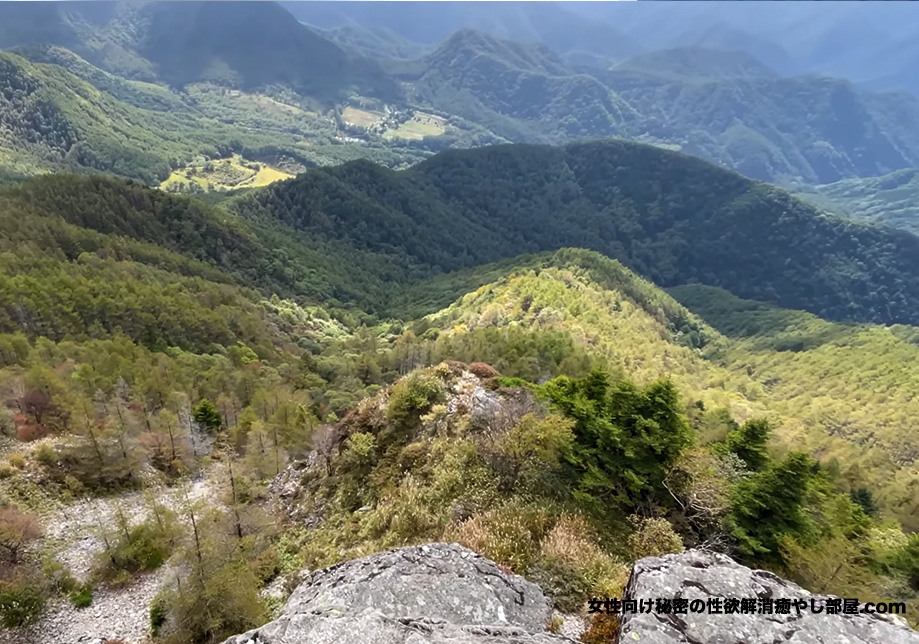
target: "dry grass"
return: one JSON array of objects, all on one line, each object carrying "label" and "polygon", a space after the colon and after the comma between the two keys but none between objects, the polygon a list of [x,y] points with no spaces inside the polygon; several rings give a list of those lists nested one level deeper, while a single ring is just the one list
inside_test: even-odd
[{"label": "dry grass", "polygon": [[368,128],[381,120],[383,115],[377,112],[358,109],[351,107],[345,107],[342,111],[342,119],[347,123],[354,126]]}]

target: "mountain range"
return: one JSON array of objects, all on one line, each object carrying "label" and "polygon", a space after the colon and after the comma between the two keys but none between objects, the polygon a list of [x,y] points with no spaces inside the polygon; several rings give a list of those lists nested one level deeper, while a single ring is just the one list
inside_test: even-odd
[{"label": "mountain range", "polygon": [[[756,179],[788,184],[826,184],[845,179],[877,176],[919,165],[919,100],[909,94],[876,93],[849,79],[787,73],[825,71],[820,65],[790,68],[747,47],[734,52],[706,39],[640,38],[641,48],[619,36],[618,28],[642,35],[640,15],[658,16],[660,2],[606,9],[548,3],[503,3],[494,15],[475,3],[413,4],[411,20],[399,2],[377,7],[365,4],[156,2],[148,3],[51,2],[34,4],[8,3],[0,7],[0,46],[34,63],[54,64],[55,85],[45,83],[46,71],[8,57],[4,73],[33,79],[16,91],[33,95],[41,85],[42,98],[17,98],[9,107],[2,152],[7,173],[27,174],[53,167],[100,169],[157,183],[190,165],[198,155],[215,158],[247,149],[250,160],[270,159],[282,152],[306,166],[362,157],[397,165],[415,162],[440,149],[505,142],[560,143],[587,138],[622,137],[682,150],[737,170]],[[88,100],[124,114],[115,138],[81,121],[73,94],[89,94],[80,80],[96,88]],[[148,158],[139,164],[100,163],[81,149],[122,147],[101,157]],[[49,143],[45,124],[30,132],[35,109],[68,131]],[[180,141],[166,149],[143,133],[147,123],[157,123],[156,131],[177,132]],[[773,17],[767,32],[776,34],[790,19]],[[709,21],[703,8],[687,25]],[[575,41],[562,35],[584,34]]]},{"label": "mountain range", "polygon": [[[919,170],[919,106],[897,65],[909,61],[910,8],[884,8],[877,19],[850,5],[787,3],[787,15],[762,2],[716,11],[710,3],[379,3],[0,3],[0,627],[33,644],[74,641],[218,644],[243,631],[272,637],[270,622],[304,573],[406,544],[458,543],[541,586],[560,617],[533,620],[534,640],[579,624],[583,642],[614,642],[619,620],[585,613],[590,597],[624,597],[630,562],[702,546],[793,580],[814,592],[907,606],[905,619],[919,627],[919,396]],[[866,77],[883,44],[903,42],[905,50]],[[851,34],[873,34],[864,47],[842,47]],[[424,562],[437,548],[412,549]]]},{"label": "mountain range", "polygon": [[[741,2],[717,5],[701,1],[666,0],[654,2],[593,3],[589,2],[502,3],[501,9],[493,9],[484,2],[424,2],[398,3],[385,7],[361,1],[335,5],[290,2],[282,4],[302,21],[322,27],[382,27],[406,39],[425,44],[439,43],[457,30],[470,28],[488,32],[499,38],[543,43],[563,55],[581,53],[613,63],[658,50],[685,47],[745,52],[784,75],[818,74],[844,78],[878,91],[919,91],[916,73],[916,10],[906,2],[892,2],[876,5],[835,1],[816,3],[776,4]],[[559,33],[580,35],[577,39],[557,39]]]}]

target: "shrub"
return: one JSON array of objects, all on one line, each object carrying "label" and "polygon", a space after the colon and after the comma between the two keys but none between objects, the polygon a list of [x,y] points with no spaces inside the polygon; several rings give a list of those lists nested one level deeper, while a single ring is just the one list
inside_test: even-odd
[{"label": "shrub", "polygon": [[[183,580],[181,593],[171,586],[163,592],[160,605],[166,610],[156,615],[158,625],[156,631],[165,644],[202,644],[222,641],[236,633],[244,632],[266,622],[269,616],[266,604],[259,596],[257,579],[244,561],[235,557],[228,557],[214,554],[206,554],[202,563],[194,562],[188,576]],[[151,611],[151,632],[155,617]],[[205,567],[206,573],[202,573],[201,565]]]},{"label": "shrub", "polygon": [[46,437],[51,433],[50,429],[41,424],[30,424],[26,425],[23,425],[18,428],[16,438],[21,442],[32,442]]},{"label": "shrub", "polygon": [[41,444],[34,452],[34,459],[40,464],[48,468],[53,467],[58,463],[58,456],[55,448],[46,442]]},{"label": "shrub", "polygon": [[419,414],[425,411],[433,404],[442,401],[444,397],[444,390],[442,382],[434,378],[427,377],[423,374],[416,373],[408,376],[395,384],[392,389],[387,406],[386,413],[387,420],[396,424],[404,422],[413,414]]},{"label": "shrub", "polygon": [[376,439],[372,434],[360,432],[354,432],[347,440],[347,448],[345,453],[349,459],[355,466],[362,466],[368,464],[373,460],[376,447]]},{"label": "shrub", "polygon": [[452,532],[454,540],[518,573],[527,571],[538,553],[540,540],[544,537],[550,524],[548,511],[544,509],[512,503],[501,508],[489,511],[484,514],[472,517],[455,528]]},{"label": "shrub", "polygon": [[114,585],[118,585],[126,580],[130,581],[130,575],[155,569],[162,565],[171,555],[173,542],[178,533],[174,515],[168,511],[160,510],[161,516],[160,521],[149,521],[129,528],[122,532],[117,542],[108,550],[99,554],[98,576]]},{"label": "shrub", "polygon": [[403,545],[426,538],[432,537],[441,524],[440,518],[433,512],[424,496],[424,490],[412,474],[407,474],[395,492],[383,499],[375,510],[367,515],[365,526],[371,536],[383,538],[384,546]]},{"label": "shrub", "polygon": [[7,628],[14,628],[30,624],[37,620],[45,606],[45,595],[42,588],[33,582],[26,580],[15,580],[11,582],[0,582],[0,622]]},{"label": "shrub", "polygon": [[65,486],[70,493],[75,496],[78,496],[84,493],[86,489],[82,482],[75,477],[67,473],[63,480]]},{"label": "shrub", "polygon": [[15,474],[15,469],[7,465],[0,465],[0,480],[5,479],[12,478]]},{"label": "shrub", "polygon": [[8,456],[9,465],[17,469],[24,469],[26,465],[26,461],[25,457],[21,454],[17,453],[13,453]]},{"label": "shrub", "polygon": [[558,608],[566,612],[574,612],[583,607],[591,596],[610,597],[619,596],[628,579],[629,569],[599,548],[585,520],[578,516],[564,515],[541,543],[538,562],[530,572],[530,576],[541,585],[548,594],[552,596]]},{"label": "shrub", "polygon": [[581,641],[585,644],[612,644],[618,641],[618,637],[620,624],[619,617],[615,615],[597,614],[592,619],[590,626],[586,632],[582,634]]},{"label": "shrub", "polygon": [[22,550],[27,543],[40,537],[42,533],[40,524],[34,515],[20,512],[15,506],[0,508],[0,546],[7,554],[9,559],[13,564],[17,563]]},{"label": "shrub", "polygon": [[282,570],[281,560],[277,546],[270,546],[258,555],[253,562],[253,569],[261,584],[263,585],[269,582],[280,574]]},{"label": "shrub", "polygon": [[662,518],[641,518],[633,515],[629,520],[635,527],[635,531],[628,537],[628,548],[635,559],[668,554],[682,552],[684,547],[681,537],[674,531],[670,522]]},{"label": "shrub", "polygon": [[564,619],[556,615],[551,618],[547,626],[547,630],[551,633],[556,634],[560,633],[561,629],[564,624]]},{"label": "shrub", "polygon": [[396,459],[396,465],[400,471],[414,471],[424,465],[428,458],[430,447],[430,441],[424,440],[411,443],[403,448],[399,453]]},{"label": "shrub", "polygon": [[204,430],[209,433],[213,433],[220,429],[223,424],[222,418],[213,403],[207,399],[202,399],[193,412],[193,419]]},{"label": "shrub", "polygon": [[156,596],[152,602],[149,611],[150,630],[151,636],[155,638],[159,636],[162,628],[166,624],[168,613],[168,609],[165,598],[161,596]]},{"label": "shrub", "polygon": [[479,362],[475,362],[468,365],[468,370],[474,375],[483,379],[493,378],[499,376],[500,374],[495,368],[487,364]]},{"label": "shrub", "polygon": [[70,569],[55,559],[49,557],[44,562],[42,568],[42,574],[44,578],[48,583],[50,590],[55,593],[70,594],[78,589],[79,584],[73,576]]},{"label": "shrub", "polygon": [[521,480],[535,483],[558,468],[562,458],[570,449],[574,442],[573,421],[558,415],[551,415],[545,418],[540,418],[533,414],[526,414],[505,434],[497,442],[491,459],[493,468],[501,475],[505,489],[513,489]]},{"label": "shrub", "polygon": [[436,507],[447,507],[455,502],[467,507],[470,515],[495,507],[506,496],[499,491],[500,480],[496,474],[479,455],[473,442],[465,440],[442,439],[430,442],[431,450],[427,460],[432,465],[431,480],[429,491],[432,501]]},{"label": "shrub", "polygon": [[80,609],[85,608],[92,604],[93,598],[93,589],[89,584],[85,584],[69,594],[69,598],[74,607]]}]

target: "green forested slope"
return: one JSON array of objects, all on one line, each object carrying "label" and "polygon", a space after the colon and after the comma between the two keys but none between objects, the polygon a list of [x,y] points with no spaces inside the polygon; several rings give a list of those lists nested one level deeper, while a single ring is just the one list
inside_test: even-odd
[{"label": "green forested slope", "polygon": [[737,295],[815,312],[829,318],[909,323],[919,319],[919,239],[906,233],[830,217],[778,190],[690,157],[626,142],[600,142],[563,147],[505,146],[443,153],[409,170],[397,173],[363,162],[314,171],[238,202],[239,213],[257,220],[279,220],[318,239],[345,241],[357,250],[401,264],[406,271],[450,271],[513,256],[568,246],[589,248],[618,259],[643,276],[665,287],[695,281],[728,289]]},{"label": "green forested slope", "polygon": [[[504,209],[498,192],[452,196],[443,177],[456,159],[401,174],[363,164],[304,176],[329,192],[291,193],[290,212],[315,217],[305,232],[241,207],[247,218],[121,180],[65,176],[41,177],[0,193],[0,478],[0,503],[20,514],[48,513],[71,502],[155,483],[178,484],[207,467],[220,485],[204,508],[188,503],[177,511],[200,520],[196,539],[182,527],[164,537],[163,524],[131,517],[130,528],[111,526],[109,555],[92,563],[91,585],[126,584],[171,556],[190,565],[180,570],[183,595],[164,590],[158,610],[179,626],[161,633],[160,642],[217,642],[231,632],[263,623],[268,608],[257,592],[277,576],[403,543],[440,539],[459,541],[542,583],[557,600],[574,609],[591,593],[620,594],[629,560],[715,539],[734,555],[828,592],[911,601],[917,589],[910,564],[916,545],[893,519],[912,529],[917,505],[911,386],[915,379],[916,328],[832,324],[805,313],[781,310],[697,285],[673,290],[689,308],[617,262],[594,252],[571,248],[480,266],[470,238],[455,243],[466,271],[430,276],[447,259],[377,226],[364,247],[341,233],[339,217],[379,204],[372,213],[411,237],[418,226],[477,235],[489,253],[528,243],[525,229],[498,244],[518,214],[486,220],[477,210],[489,196]],[[265,509],[265,483],[313,447],[320,452],[300,507],[325,519],[317,529],[276,521]],[[0,588],[6,598],[61,596],[57,567],[26,557],[11,564]],[[397,323],[305,305],[340,285],[357,302],[410,313]],[[217,602],[205,626],[193,608],[203,597],[232,593],[239,603]],[[41,603],[19,613],[0,602],[0,617],[13,626],[35,617]],[[443,189],[430,209],[415,201],[420,172],[427,172],[425,190]],[[526,148],[563,156],[572,177],[580,176],[574,149]],[[524,182],[519,196],[538,215],[542,195]],[[497,169],[469,164],[456,173],[458,183]],[[513,401],[505,415],[473,403],[497,398]],[[578,544],[576,562],[552,549],[568,539]],[[131,558],[141,546],[162,554],[136,565]],[[774,479],[794,482],[795,494],[776,494]],[[753,185],[731,173],[719,189]],[[705,173],[689,169],[684,180],[697,187]],[[572,181],[568,188],[589,194],[597,188]],[[774,525],[774,515],[798,517],[793,524]],[[653,517],[628,518],[644,507],[655,508]],[[505,149],[483,151],[506,165]],[[646,172],[638,153],[628,163]],[[261,203],[258,192],[241,206]]]},{"label": "green forested slope", "polygon": [[758,68],[746,56],[725,52],[673,50],[625,62],[598,76],[642,116],[641,130],[656,138],[680,145],[683,151],[714,160],[756,179],[769,181],[793,179],[810,183],[827,183],[854,176],[872,176],[916,165],[919,141],[915,133],[919,117],[919,101],[910,95],[872,94],[843,79],[817,77],[780,77]]},{"label": "green forested slope", "polygon": [[39,8],[11,6],[0,7],[0,47],[10,48],[52,44],[70,49],[96,66],[121,76],[146,81],[160,81],[176,87],[198,82],[214,82],[243,89],[261,88],[279,83],[320,102],[338,101],[354,90],[384,99],[393,98],[398,89],[371,60],[353,56],[301,25],[292,15],[272,2],[239,2],[229,5],[195,2],[122,2],[96,6],[87,2],[51,2]]},{"label": "green forested slope", "polygon": [[474,31],[460,31],[434,52],[413,65],[419,71],[402,75],[410,86],[409,100],[423,107],[429,106],[442,113],[455,114],[487,128],[496,134],[514,142],[562,142],[577,138],[609,136],[627,131],[627,124],[637,118],[632,109],[608,88],[591,76],[577,73],[544,47],[507,42]]},{"label": "green forested slope", "polygon": [[186,197],[177,196],[120,179],[95,176],[48,175],[0,189],[0,215],[4,222],[5,246],[14,252],[24,243],[73,262],[84,252],[145,263],[189,276],[200,276],[222,282],[230,281],[259,291],[266,297],[274,294],[333,305],[362,303],[381,304],[402,286],[421,276],[420,269],[409,270],[398,260],[354,249],[351,245],[335,240],[314,239],[279,222],[245,222],[226,211]]},{"label": "green forested slope", "polygon": [[0,53],[0,158],[5,166],[27,173],[48,169],[85,169],[112,173],[155,183],[167,177],[172,167],[201,153],[219,156],[235,146],[241,149],[242,140],[254,146],[268,141],[257,135],[235,133],[215,121],[187,113],[166,111],[160,108],[143,109],[116,99],[56,65],[32,63],[12,54]]},{"label": "green forested slope", "polygon": [[[529,260],[517,268],[505,268],[489,282],[415,326],[419,332],[432,326],[441,332],[431,343],[432,359],[485,360],[503,372],[537,381],[561,372],[580,376],[599,360],[614,372],[646,383],[665,375],[676,383],[688,402],[702,400],[701,409],[728,409],[732,417],[740,421],[767,415],[777,428],[779,450],[805,449],[833,471],[837,484],[847,491],[867,486],[886,507],[908,526],[917,525],[913,515],[917,507],[915,465],[919,457],[911,419],[918,411],[912,392],[918,377],[919,337],[915,328],[835,324],[809,314],[739,299],[719,289],[700,286],[678,287],[670,291],[682,304],[607,258],[585,251],[568,249]],[[717,414],[708,413],[704,432],[718,433]],[[545,338],[541,341],[522,339],[528,334]]]},{"label": "green forested slope", "polygon": [[908,168],[877,177],[846,179],[833,183],[802,188],[800,198],[813,203],[829,211],[859,219],[880,223],[915,233],[919,232],[919,169]]}]

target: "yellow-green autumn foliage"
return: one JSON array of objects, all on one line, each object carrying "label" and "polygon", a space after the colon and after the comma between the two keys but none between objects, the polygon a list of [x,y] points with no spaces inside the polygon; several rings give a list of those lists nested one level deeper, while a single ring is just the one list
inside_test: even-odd
[{"label": "yellow-green autumn foliage", "polygon": [[[919,470],[915,465],[919,440],[909,420],[919,414],[919,400],[912,394],[919,382],[919,335],[913,328],[830,323],[811,315],[744,301],[705,287],[684,287],[673,291],[700,316],[693,315],[670,296],[611,261],[583,251],[563,251],[540,265],[515,272],[477,289],[425,322],[442,330],[433,342],[433,357],[471,359],[482,352],[495,358],[491,362],[505,373],[535,380],[562,372],[581,376],[598,360],[612,372],[646,383],[665,375],[672,379],[687,400],[700,401],[705,409],[725,408],[738,423],[756,417],[769,417],[776,429],[775,451],[790,446],[812,452],[835,473],[848,491],[868,486],[882,503],[908,525],[919,502]],[[524,359],[513,347],[527,346],[517,338],[526,335],[552,339],[566,357],[553,361],[553,350],[531,343]],[[600,271],[594,265],[614,264],[619,268]]]}]

